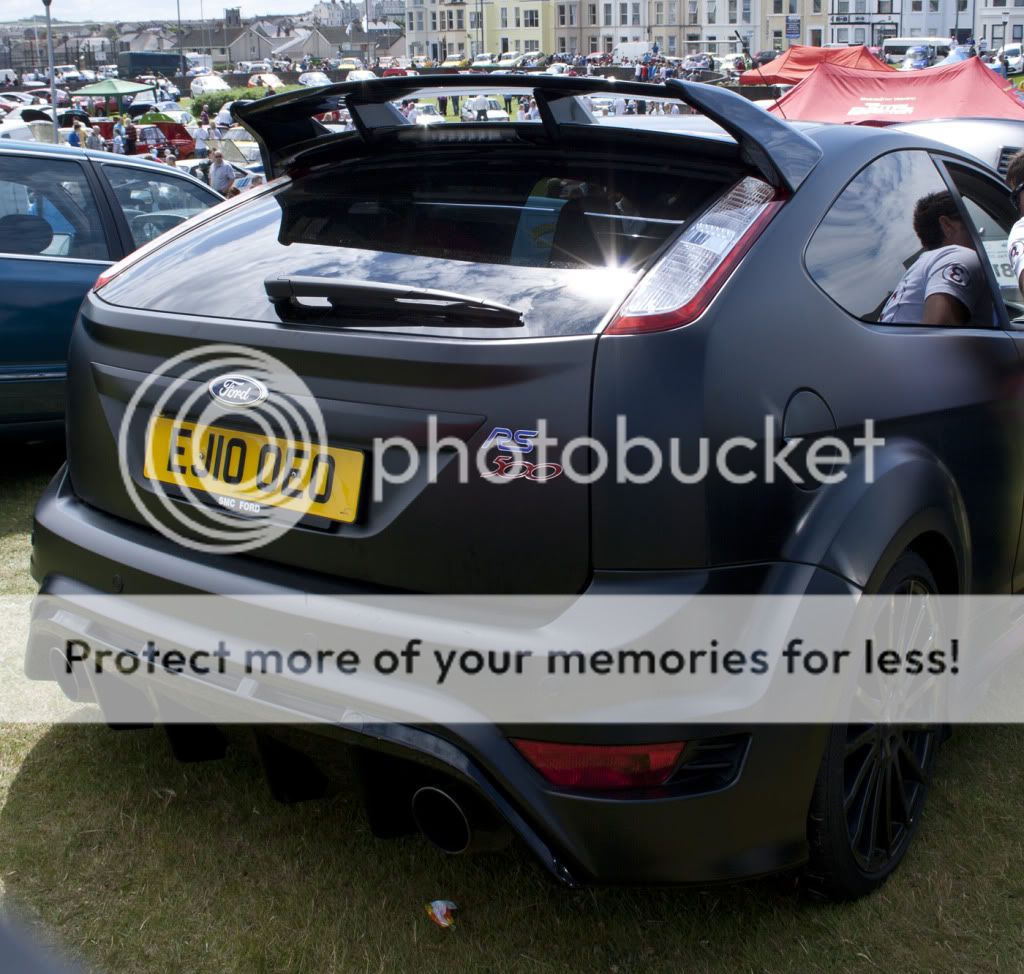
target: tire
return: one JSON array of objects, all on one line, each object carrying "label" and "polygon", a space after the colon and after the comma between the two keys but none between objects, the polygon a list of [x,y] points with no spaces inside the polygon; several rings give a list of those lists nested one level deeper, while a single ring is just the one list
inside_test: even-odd
[{"label": "tire", "polygon": [[[853,900],[877,890],[901,863],[918,828],[942,731],[935,725],[836,725],[831,728],[813,793],[808,820],[809,861],[803,873],[802,886],[813,895],[836,901]],[[910,550],[901,555],[879,585],[876,594],[937,594],[940,590],[926,561]]]}]

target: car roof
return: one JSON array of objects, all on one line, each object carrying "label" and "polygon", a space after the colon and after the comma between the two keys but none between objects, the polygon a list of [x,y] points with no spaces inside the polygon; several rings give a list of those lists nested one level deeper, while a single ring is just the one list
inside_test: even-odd
[{"label": "car roof", "polygon": [[[7,155],[16,154],[49,155],[60,157],[87,158],[100,162],[115,162],[120,165],[166,173],[170,168],[166,164],[142,158],[118,155],[103,151],[78,148],[64,144],[54,144],[31,141],[20,141],[11,139],[0,141],[0,153]],[[181,174],[193,180],[190,173],[180,170]],[[205,186],[200,180],[196,181]],[[156,126],[143,126],[147,128]]]}]

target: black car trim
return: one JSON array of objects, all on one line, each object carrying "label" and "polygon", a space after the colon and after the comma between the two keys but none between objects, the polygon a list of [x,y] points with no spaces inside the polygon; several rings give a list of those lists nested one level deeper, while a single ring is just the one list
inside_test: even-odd
[{"label": "black car trim", "polygon": [[[590,93],[615,93],[647,98],[680,100],[718,124],[737,141],[744,160],[757,169],[770,184],[794,192],[822,158],[822,150],[815,142],[786,122],[769,115],[740,95],[711,86],[675,79],[658,86],[637,82],[612,82],[597,78],[505,76],[496,84],[502,88],[530,90],[544,107],[544,124],[549,133],[576,124],[594,124],[594,119],[584,109],[556,111],[554,107],[559,100]],[[290,92],[267,99],[232,106],[232,116],[253,133],[260,147],[268,177],[297,161],[296,148],[328,133],[312,116],[337,110],[344,101],[362,138],[367,141],[375,129],[409,124],[390,103],[423,90],[473,87],[476,82],[459,74],[415,78],[401,77],[384,78],[371,82],[345,82],[314,90]]]}]

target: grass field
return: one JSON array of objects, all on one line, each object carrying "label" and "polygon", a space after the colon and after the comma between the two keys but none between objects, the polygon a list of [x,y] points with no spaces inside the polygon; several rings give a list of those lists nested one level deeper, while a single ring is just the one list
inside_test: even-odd
[{"label": "grass field", "polygon": [[[382,843],[370,837],[341,757],[336,768],[337,793],[327,800],[296,806],[279,806],[269,799],[255,758],[242,746],[213,764],[177,765],[160,731],[114,732],[99,726],[6,726],[0,726],[0,876],[4,907],[76,958],[107,974],[316,974],[320,972],[604,972],[722,973],[1015,972],[1024,970],[1024,875],[1020,810],[1024,796],[1021,729],[975,727],[956,734],[940,755],[938,777],[918,842],[898,875],[879,894],[849,906],[806,903],[786,878],[710,890],[561,890],[521,852],[446,860],[417,837]],[[36,450],[0,471],[0,593],[32,591],[27,568],[31,506],[58,461],[53,451]],[[457,928],[443,932],[428,922],[422,906],[433,898],[451,898],[460,905]]]}]

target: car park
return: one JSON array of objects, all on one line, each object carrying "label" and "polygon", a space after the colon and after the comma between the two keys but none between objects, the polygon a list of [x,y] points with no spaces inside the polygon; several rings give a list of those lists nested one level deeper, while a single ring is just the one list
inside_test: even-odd
[{"label": "car park", "polygon": [[164,230],[221,200],[219,196],[196,180],[158,164],[135,161],[105,153],[34,143],[0,144],[0,333],[3,351],[0,355],[0,432],[32,433],[59,427],[63,421],[67,346],[76,312],[84,295],[106,267]]},{"label": "car park", "polygon": [[[1019,588],[1021,393],[1004,382],[1019,366],[1022,336],[1010,323],[1023,307],[981,266],[993,316],[961,326],[886,326],[879,315],[922,248],[911,223],[916,200],[947,193],[979,252],[975,215],[984,214],[990,241],[1018,219],[1001,180],[969,154],[893,128],[788,124],[724,89],[669,80],[657,95],[700,111],[717,129],[684,133],[595,123],[578,97],[649,97],[649,85],[534,76],[501,83],[546,105],[544,124],[481,126],[471,141],[450,130],[410,127],[390,103],[428,88],[399,78],[239,106],[238,115],[260,139],[270,176],[288,176],[115,269],[85,298],[73,347],[68,463],[41,498],[34,525],[33,575],[46,591],[109,592],[112,576],[141,593],[241,592],[260,600],[276,593],[545,593],[575,599],[583,592],[815,594],[1005,592]],[[448,816],[415,818],[440,846],[470,842],[471,805],[502,821],[562,883],[703,883],[801,868],[803,885],[845,899],[876,889],[901,862],[919,825],[941,732],[928,726],[876,728],[805,725],[629,728],[575,724],[518,744],[496,723],[423,728],[367,719],[355,685],[344,687],[345,715],[329,731],[359,750],[368,802],[373,830],[410,828],[421,785],[470,797],[447,801]],[[349,522],[300,522],[253,555],[197,552],[159,531],[127,493],[132,482],[159,526],[171,520],[152,500],[156,474],[143,472],[148,421],[127,427],[131,481],[118,479],[118,417],[149,374],[167,359],[225,335],[233,342],[287,356],[315,390],[332,444],[369,456],[371,439],[444,417],[448,434],[476,449],[494,432],[550,416],[559,440],[588,435],[612,444],[618,417],[628,416],[630,434],[661,442],[671,433],[764,439],[765,409],[786,429],[849,436],[868,419],[884,417],[883,476],[836,485],[675,483],[664,470],[645,483],[538,481],[392,484],[374,504],[356,489]],[[243,694],[289,719],[326,703],[298,678],[247,676]],[[30,676],[49,680],[52,637],[74,638],[78,620],[47,618],[25,661]],[[358,120],[356,132],[332,133],[313,120],[327,105]],[[544,559],[532,544],[493,544],[507,522],[544,539]],[[433,640],[455,646],[464,621],[431,618]],[[180,286],[213,266],[232,284],[222,291]],[[464,77],[430,78],[430,93],[470,95]],[[124,647],[132,624],[114,614],[95,623]],[[160,617],[160,633],[183,647],[190,636],[180,619]],[[223,408],[229,429],[253,431],[244,410]],[[174,496],[176,513],[202,511],[202,497]],[[239,699],[235,677],[202,690]],[[211,473],[199,494],[228,489]],[[436,292],[439,278],[465,293]]]}]

